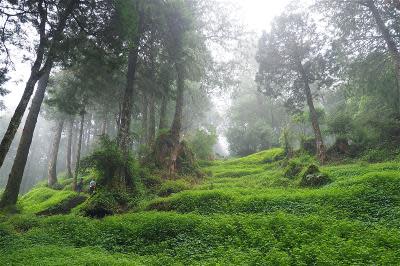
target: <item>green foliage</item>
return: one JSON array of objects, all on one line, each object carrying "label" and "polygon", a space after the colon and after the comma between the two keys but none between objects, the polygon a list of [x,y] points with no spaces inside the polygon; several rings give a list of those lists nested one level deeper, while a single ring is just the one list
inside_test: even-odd
[{"label": "green foliage", "polygon": [[60,191],[45,187],[39,187],[32,190],[20,198],[19,204],[24,212],[29,213],[38,213],[46,210],[52,207],[61,205],[64,202],[76,197],[76,193],[72,191]]},{"label": "green foliage", "polygon": [[[96,173],[98,184],[103,187],[108,186],[113,186],[116,181],[118,177],[118,170],[122,169],[126,169],[131,172],[127,175],[133,179],[135,174],[136,163],[131,155],[127,159],[125,159],[115,140],[111,140],[108,136],[102,136],[99,143],[98,148],[93,151],[93,153],[88,156],[81,161],[81,169],[86,170],[90,168],[94,169],[98,173]],[[127,184],[132,184],[134,180],[127,180]]]},{"label": "green foliage", "polygon": [[297,161],[295,160],[289,160],[288,164],[284,170],[284,177],[292,179],[296,178],[297,175],[302,171],[303,167],[304,166]]},{"label": "green foliage", "polygon": [[217,141],[217,137],[216,130],[207,131],[203,129],[199,129],[194,132],[194,134],[190,135],[187,140],[188,140],[188,144],[191,149],[194,153],[196,155],[197,159],[205,160],[209,159],[213,157],[213,148]]},{"label": "green foliage", "polygon": [[[169,196],[150,200],[136,212],[104,217],[100,220],[74,215],[59,215],[47,217],[38,217],[26,214],[0,218],[0,257],[14,265],[27,265],[38,262],[42,265],[68,264],[73,256],[75,265],[99,264],[146,265],[217,265],[307,265],[318,264],[339,265],[343,264],[384,265],[397,265],[400,246],[400,218],[399,163],[395,161],[375,164],[357,163],[342,165],[317,167],[312,156],[298,153],[287,164],[301,165],[305,169],[297,176],[323,173],[330,178],[330,185],[312,189],[298,186],[299,180],[283,178],[284,173],[281,166],[286,160],[282,157],[283,149],[273,149],[237,159],[210,162],[206,169],[214,173],[213,177]],[[100,192],[76,210],[84,212],[85,207],[106,206],[115,213],[125,211],[120,208],[129,204],[132,196]],[[164,183],[166,187],[175,188],[181,180]],[[243,171],[240,175],[234,176],[237,171]]]},{"label": "green foliage", "polygon": [[79,207],[79,212],[85,216],[97,218],[102,218],[108,215],[112,215],[126,211],[128,206],[129,200],[128,195],[121,192],[117,192],[105,191],[103,190],[90,197],[83,205]]},{"label": "green foliage", "polygon": [[188,184],[183,180],[168,180],[162,184],[160,190],[158,191],[158,195],[162,197],[165,197],[171,195],[171,194],[180,192],[189,188]]}]

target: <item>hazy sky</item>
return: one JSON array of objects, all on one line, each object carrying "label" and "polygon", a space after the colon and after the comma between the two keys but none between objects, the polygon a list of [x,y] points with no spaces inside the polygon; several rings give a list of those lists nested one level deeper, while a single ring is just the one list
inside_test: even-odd
[{"label": "hazy sky", "polygon": [[[288,0],[223,0],[226,1],[231,2],[239,7],[237,12],[242,21],[248,28],[248,29],[259,33],[268,28],[273,17],[277,16],[290,1]],[[11,92],[10,94],[5,97],[5,101],[7,108],[7,112],[13,112],[20,99],[24,86],[29,74],[30,67],[30,63],[20,63],[21,60],[15,59],[16,69],[15,71],[11,73],[11,79],[6,86]]]}]

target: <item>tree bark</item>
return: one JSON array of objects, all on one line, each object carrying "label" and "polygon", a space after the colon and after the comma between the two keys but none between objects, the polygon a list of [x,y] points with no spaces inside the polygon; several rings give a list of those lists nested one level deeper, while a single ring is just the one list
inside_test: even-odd
[{"label": "tree bark", "polygon": [[101,128],[101,135],[103,136],[107,134],[107,113],[105,114],[104,115]]},{"label": "tree bark", "polygon": [[60,142],[64,123],[64,122],[63,118],[57,123],[56,130],[54,136],[51,150],[49,163],[48,168],[48,186],[50,187],[57,183],[58,182],[57,177],[57,169],[56,171],[59,146]]},{"label": "tree bark", "polygon": [[118,135],[118,143],[120,148],[125,156],[127,157],[129,153],[129,149],[131,141],[130,132],[131,117],[133,104],[134,87],[138,56],[139,47],[141,35],[140,23],[139,25],[139,29],[133,45],[129,52],[128,59],[127,84],[124,93],[123,101],[121,111]]},{"label": "tree bark", "polygon": [[311,119],[311,121],[316,141],[317,157],[321,164],[325,164],[324,163],[326,159],[326,153],[324,144],[318,121],[318,116],[314,106],[312,95],[307,74],[303,66],[300,61],[298,63],[299,71],[302,77],[304,85],[304,89],[307,101],[307,104],[309,108]]},{"label": "tree bark", "polygon": [[[393,61],[395,69],[395,73],[397,81],[398,92],[399,98],[400,96],[400,54],[399,50],[395,41],[392,37],[389,30],[386,25],[382,18],[382,17],[378,9],[373,0],[368,0],[370,1],[367,1],[366,5],[372,14],[374,18],[377,25],[378,30],[380,31],[385,42],[388,48],[388,49]],[[398,110],[400,114],[400,97],[398,100]]]},{"label": "tree bark", "polygon": [[148,141],[148,136],[149,138],[148,131],[149,127],[148,110],[148,102],[147,97],[144,93],[143,95],[142,100],[142,124],[141,144],[145,146]]},{"label": "tree bark", "polygon": [[67,174],[67,178],[71,178],[73,177],[72,170],[71,162],[72,152],[72,147],[73,129],[73,119],[70,119],[68,122],[68,130],[67,143],[66,162]]},{"label": "tree bark", "polygon": [[148,145],[151,146],[154,144],[155,140],[156,121],[155,112],[156,114],[155,99],[155,94],[153,90],[150,95],[149,102],[149,121],[148,140]]},{"label": "tree bark", "polygon": [[76,160],[75,172],[73,182],[73,189],[75,192],[77,185],[77,178],[79,173],[80,161],[82,144],[83,132],[84,126],[85,110],[82,110],[80,114],[80,126],[78,138],[78,143],[77,147]]},{"label": "tree bark", "polygon": [[67,3],[64,11],[61,15],[57,26],[54,32],[53,37],[46,61],[42,64],[44,59],[47,37],[45,32],[47,19],[47,13],[44,6],[46,1],[40,0],[38,6],[40,21],[38,28],[40,39],[38,47],[36,51],[36,58],[32,66],[30,76],[25,86],[23,94],[17,107],[14,112],[0,145],[0,168],[1,168],[20,124],[30,100],[37,82],[45,73],[51,69],[56,53],[56,47],[61,39],[63,30],[64,30],[67,20],[78,2],[78,0],[71,0]]},{"label": "tree bark", "polygon": [[90,115],[87,128],[86,135],[85,144],[84,142],[85,146],[85,152],[86,154],[89,153],[90,144],[92,131],[92,124],[93,114],[90,114]]},{"label": "tree bark", "polygon": [[6,187],[1,199],[0,204],[0,208],[8,206],[11,206],[16,204],[23,175],[26,164],[27,159],[32,141],[34,131],[36,126],[37,120],[40,110],[41,105],[43,101],[49,78],[51,68],[51,64],[50,66],[45,74],[40,78],[38,86],[30,108],[23,130],[17,152],[8,180]]},{"label": "tree bark", "polygon": [[159,127],[159,131],[160,131],[167,128],[167,110],[168,98],[165,91],[165,93],[162,97],[161,105],[160,110],[159,117],[160,115]]},{"label": "tree bark", "polygon": [[182,125],[182,113],[183,109],[184,91],[184,85],[185,87],[184,80],[183,67],[181,63],[182,62],[177,62],[175,65],[177,77],[177,89],[176,102],[174,118],[171,128],[171,134],[174,139],[179,142],[180,138],[181,131]]}]

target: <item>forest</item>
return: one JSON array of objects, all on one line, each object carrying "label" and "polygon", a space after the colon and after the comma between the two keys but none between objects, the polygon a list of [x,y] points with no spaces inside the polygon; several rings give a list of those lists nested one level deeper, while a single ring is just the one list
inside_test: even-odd
[{"label": "forest", "polygon": [[228,0],[0,0],[0,265],[400,265],[400,0],[302,0],[298,1]]}]

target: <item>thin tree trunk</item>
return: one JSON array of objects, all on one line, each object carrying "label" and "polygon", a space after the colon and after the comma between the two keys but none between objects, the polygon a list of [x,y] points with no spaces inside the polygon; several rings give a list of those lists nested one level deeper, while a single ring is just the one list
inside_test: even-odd
[{"label": "thin tree trunk", "polygon": [[388,48],[388,49],[393,61],[395,69],[395,73],[397,81],[398,97],[398,111],[400,114],[400,54],[399,50],[395,41],[392,37],[389,30],[384,22],[380,13],[373,0],[369,0],[366,4],[366,5],[372,14],[376,22],[378,29],[381,33],[384,40]]},{"label": "thin tree trunk", "polygon": [[49,78],[51,66],[50,66],[45,74],[41,77],[27,117],[21,137],[17,152],[8,180],[6,187],[1,199],[0,204],[0,208],[7,206],[15,205],[16,204],[23,175],[26,164],[29,151],[32,141],[34,131],[36,126],[37,120],[40,110],[41,105],[43,101]]},{"label": "thin tree trunk", "polygon": [[148,110],[148,103],[147,96],[144,94],[142,98],[142,127],[141,144],[145,146],[148,141],[148,131],[149,127]]},{"label": "thin tree trunk", "polygon": [[154,144],[155,138],[156,123],[156,119],[155,114],[156,116],[155,97],[155,93],[153,92],[151,92],[149,104],[149,121],[148,140],[148,145],[151,146]]},{"label": "thin tree trunk", "polygon": [[77,150],[76,157],[76,164],[74,177],[73,182],[73,189],[75,192],[77,185],[77,179],[79,172],[80,162],[82,143],[83,132],[84,126],[84,122],[85,112],[83,109],[80,114],[80,126],[79,133]]},{"label": "thin tree trunk", "polygon": [[57,168],[57,161],[59,148],[64,122],[62,118],[57,124],[56,130],[54,136],[51,150],[49,163],[48,168],[48,186],[50,187],[57,183],[58,182],[57,177],[57,171],[56,166]]},{"label": "thin tree trunk", "polygon": [[167,128],[167,110],[168,98],[166,94],[165,92],[162,98],[160,110],[159,117],[160,115],[159,127],[159,131],[160,131]]},{"label": "thin tree trunk", "polygon": [[92,128],[92,124],[93,114],[90,114],[90,115],[87,128],[86,132],[86,136],[84,144],[85,144],[85,153],[88,154],[89,152],[90,143],[91,139]]},{"label": "thin tree trunk", "polygon": [[179,142],[180,138],[182,123],[183,99],[184,101],[184,88],[185,84],[184,83],[183,68],[180,62],[176,63],[177,85],[177,91],[176,102],[174,119],[172,125],[171,130],[171,134],[175,141]]},{"label": "thin tree trunk", "polygon": [[73,129],[73,119],[70,119],[68,123],[68,130],[67,143],[66,162],[67,174],[67,178],[71,178],[73,177],[71,164],[72,148]]},{"label": "thin tree trunk", "polygon": [[101,135],[103,136],[107,134],[107,113],[105,114],[104,115],[101,128]]},{"label": "thin tree trunk", "polygon": [[36,53],[36,58],[32,66],[30,76],[25,86],[24,92],[16,109],[10,121],[7,129],[0,144],[0,168],[1,168],[20,124],[30,100],[37,82],[45,73],[51,70],[54,58],[56,55],[56,46],[59,42],[66,24],[67,20],[77,4],[78,0],[71,0],[65,5],[66,7],[63,14],[61,14],[59,22],[53,35],[53,39],[50,46],[47,58],[42,67],[42,63],[43,63],[47,39],[45,31],[47,19],[47,14],[44,6],[45,1],[41,0],[38,4],[40,23],[38,27],[40,38],[39,44]]},{"label": "thin tree trunk", "polygon": [[317,157],[322,165],[324,163],[326,159],[326,154],[325,147],[323,141],[322,135],[320,129],[318,120],[318,116],[314,106],[312,95],[307,74],[306,73],[303,66],[299,60],[298,64],[299,66],[299,70],[303,80],[304,84],[304,89],[307,101],[307,104],[309,108],[311,119],[311,121],[316,141],[317,155]]},{"label": "thin tree trunk", "polygon": [[[75,159],[76,161],[77,147],[77,143],[79,134],[78,130],[78,126],[79,122],[74,122],[73,127],[73,134],[72,138],[73,140],[72,144],[71,161],[71,168],[74,169],[75,169],[76,163]],[[70,176],[73,177],[73,176],[74,175]]]}]

